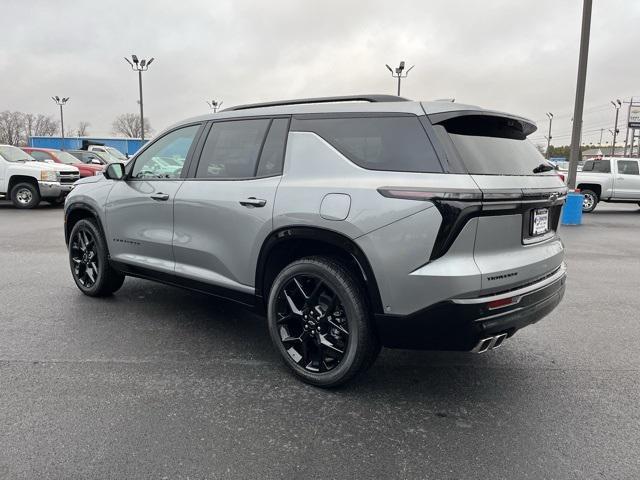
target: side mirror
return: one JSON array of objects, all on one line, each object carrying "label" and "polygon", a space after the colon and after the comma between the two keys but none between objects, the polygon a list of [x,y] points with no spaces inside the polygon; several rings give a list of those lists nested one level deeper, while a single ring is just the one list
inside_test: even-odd
[{"label": "side mirror", "polygon": [[51,164],[56,163],[51,159],[45,159],[44,161],[45,163],[49,163]]},{"label": "side mirror", "polygon": [[108,179],[115,180],[120,180],[124,178],[125,173],[124,164],[120,163],[110,163],[104,172],[104,177]]},{"label": "side mirror", "polygon": [[94,158],[94,159],[91,160],[91,164],[101,165],[102,164],[99,160]]}]

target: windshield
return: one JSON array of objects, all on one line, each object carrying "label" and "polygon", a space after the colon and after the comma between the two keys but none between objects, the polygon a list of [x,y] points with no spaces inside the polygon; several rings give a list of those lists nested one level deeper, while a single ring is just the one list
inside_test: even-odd
[{"label": "windshield", "polygon": [[127,157],[114,147],[105,147],[106,151],[112,156],[119,160],[123,161],[127,161]]},{"label": "windshield", "polygon": [[436,131],[445,129],[467,170],[470,174],[493,175],[556,175],[552,168],[547,168],[549,164],[535,146],[526,137],[519,123],[504,117],[495,117],[484,115],[468,115],[447,120],[436,126]]},{"label": "windshield", "polygon": [[19,148],[6,145],[8,146],[0,146],[0,154],[5,160],[10,162],[29,161],[34,161],[33,157],[28,154]]},{"label": "windshield", "polygon": [[107,163],[111,163],[118,162],[118,159],[113,157],[113,156],[106,152],[98,151],[92,151],[91,153],[95,154],[97,156]]},{"label": "windshield", "polygon": [[66,152],[62,151],[58,152],[54,152],[59,161],[62,163],[70,165],[78,163],[78,159],[72,155]]}]

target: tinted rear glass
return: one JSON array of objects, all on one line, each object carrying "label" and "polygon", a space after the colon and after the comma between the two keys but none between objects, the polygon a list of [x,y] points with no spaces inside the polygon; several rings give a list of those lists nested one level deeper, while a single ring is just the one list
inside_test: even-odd
[{"label": "tinted rear glass", "polygon": [[502,117],[496,117],[485,115],[468,115],[445,120],[439,124],[440,128],[444,128],[449,135],[451,141],[467,170],[471,174],[498,175],[555,175],[553,170],[534,174],[534,169],[542,164],[546,164],[545,159],[535,146],[526,138],[520,122]]},{"label": "tinted rear glass", "polygon": [[423,127],[416,116],[380,117],[298,119],[293,123],[292,130],[314,132],[328,142],[352,162],[365,169],[390,171],[439,173],[443,171],[440,163]]},{"label": "tinted rear glass", "polygon": [[609,160],[589,160],[584,163],[582,172],[589,172],[591,171],[601,173],[610,173],[611,169]]}]

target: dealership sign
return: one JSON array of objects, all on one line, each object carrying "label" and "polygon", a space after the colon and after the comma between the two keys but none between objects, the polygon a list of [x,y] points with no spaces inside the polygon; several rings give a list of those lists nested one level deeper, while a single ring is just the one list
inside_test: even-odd
[{"label": "dealership sign", "polygon": [[640,106],[633,106],[630,110],[629,120],[628,124],[629,128],[640,128]]}]

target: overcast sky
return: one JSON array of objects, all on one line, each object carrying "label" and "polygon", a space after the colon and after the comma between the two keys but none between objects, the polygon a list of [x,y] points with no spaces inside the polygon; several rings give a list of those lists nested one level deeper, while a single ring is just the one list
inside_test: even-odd
[{"label": "overcast sky", "polygon": [[[395,83],[383,64],[396,65],[401,59],[416,65],[403,85],[402,95],[414,99],[454,98],[458,101],[521,114],[539,122],[540,131],[532,135],[535,140],[547,133],[545,111],[555,112],[554,144],[568,144],[575,91],[582,0],[418,0],[414,1],[342,0],[303,1],[299,0],[225,1],[214,0],[134,1],[0,0],[2,15],[0,58],[0,109],[57,115],[51,95],[72,97],[65,109],[65,124],[75,127],[80,120],[91,122],[90,134],[110,134],[113,118],[123,112],[137,112],[138,87],[136,75],[122,58],[133,53],[156,61],[144,75],[145,113],[156,132],[180,119],[207,112],[206,99],[223,99],[225,105],[287,98],[365,93],[395,93]],[[613,127],[614,111],[609,102],[615,98],[640,97],[640,0],[594,0],[584,131],[584,139],[598,142],[601,128],[605,128],[604,141],[612,139],[606,130]]]}]

